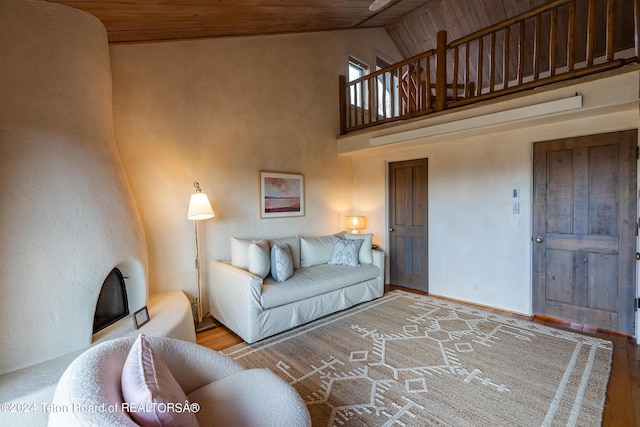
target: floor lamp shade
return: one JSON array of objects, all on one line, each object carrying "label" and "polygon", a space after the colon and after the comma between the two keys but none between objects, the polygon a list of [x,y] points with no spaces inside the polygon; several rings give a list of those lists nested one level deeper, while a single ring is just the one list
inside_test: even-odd
[{"label": "floor lamp shade", "polygon": [[198,185],[196,192],[191,195],[188,212],[188,220],[200,220],[209,219],[215,216],[210,203],[206,194],[201,192]]}]

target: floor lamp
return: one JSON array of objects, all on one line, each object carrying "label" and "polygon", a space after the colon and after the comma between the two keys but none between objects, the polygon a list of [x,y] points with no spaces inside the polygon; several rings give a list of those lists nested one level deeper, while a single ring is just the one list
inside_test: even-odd
[{"label": "floor lamp", "polygon": [[204,316],[205,320],[203,322],[203,314],[201,288],[199,253],[198,230],[197,221],[213,218],[215,215],[208,199],[207,194],[203,193],[198,182],[194,182],[195,193],[191,195],[188,211],[188,219],[193,220],[194,230],[196,282],[197,294],[195,327],[197,333],[217,326],[213,321],[213,319],[207,320],[208,316]]}]

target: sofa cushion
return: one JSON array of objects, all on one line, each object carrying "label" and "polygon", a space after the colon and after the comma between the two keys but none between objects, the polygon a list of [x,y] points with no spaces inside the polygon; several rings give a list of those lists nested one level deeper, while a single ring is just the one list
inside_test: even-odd
[{"label": "sofa cushion", "polygon": [[273,279],[277,282],[283,282],[289,278],[290,278],[293,273],[293,266],[290,248],[287,244],[283,245],[273,244],[271,251],[271,274]]},{"label": "sofa cushion", "polygon": [[359,251],[363,241],[363,239],[345,239],[336,236],[332,236],[333,249],[329,264],[336,265],[359,266]]},{"label": "sofa cushion", "polygon": [[166,410],[166,405],[178,403],[183,404],[187,401],[187,397],[165,364],[153,350],[143,334],[140,334],[133,344],[122,368],[121,381],[122,391],[124,402],[134,405],[129,413],[136,422],[143,426],[167,426],[171,425],[192,426],[198,426],[197,420],[193,413],[189,412],[170,411]]},{"label": "sofa cushion", "polygon": [[271,308],[305,299],[361,282],[377,278],[381,270],[374,264],[355,267],[337,265],[321,264],[311,267],[307,267],[296,270],[291,278],[281,283],[276,283],[270,276],[263,281],[261,296],[261,304],[263,309]]},{"label": "sofa cushion", "polygon": [[250,244],[248,250],[248,269],[251,273],[264,279],[270,273],[270,256],[269,243],[265,240],[261,240]]},{"label": "sofa cushion", "polygon": [[373,263],[372,244],[373,233],[361,234],[354,234],[344,233],[341,237],[348,239],[363,239],[363,241],[359,251],[359,260],[360,264],[369,264]]},{"label": "sofa cushion", "polygon": [[294,269],[300,268],[300,259],[301,255],[300,242],[300,238],[298,235],[294,236],[268,240],[271,248],[275,243],[281,246],[288,245],[291,251],[291,255]]},{"label": "sofa cushion", "polygon": [[320,264],[327,264],[331,258],[333,247],[332,236],[315,237],[300,237],[301,255],[301,267],[308,267]]}]

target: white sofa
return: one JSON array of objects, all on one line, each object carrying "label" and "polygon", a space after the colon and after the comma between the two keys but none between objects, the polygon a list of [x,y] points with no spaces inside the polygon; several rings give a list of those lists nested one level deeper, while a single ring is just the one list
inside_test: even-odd
[{"label": "white sofa", "polygon": [[[332,244],[333,236],[311,237],[294,236],[286,238],[265,240],[231,238],[232,259],[227,261],[215,261],[210,264],[208,287],[210,311],[215,318],[237,334],[249,344],[327,315],[382,296],[384,292],[384,252],[372,249],[371,235],[348,235],[341,233],[336,236],[352,240],[362,239],[356,266],[329,264],[335,248]],[[274,244],[290,247],[294,275],[279,284],[265,266],[266,259],[255,259],[270,254]]]}]

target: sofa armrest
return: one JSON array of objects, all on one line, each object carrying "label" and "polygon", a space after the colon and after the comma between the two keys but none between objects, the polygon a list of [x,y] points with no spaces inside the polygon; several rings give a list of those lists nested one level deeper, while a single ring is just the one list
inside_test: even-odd
[{"label": "sofa armrest", "polygon": [[373,262],[372,264],[377,266],[380,270],[380,274],[378,278],[384,286],[385,280],[385,254],[383,251],[379,250],[372,250]]},{"label": "sofa armrest", "polygon": [[210,309],[210,314],[249,343],[252,336],[252,330],[259,315],[262,311],[261,296],[263,279],[247,271],[233,266],[227,261],[215,261],[210,264],[208,283],[208,290]]}]

